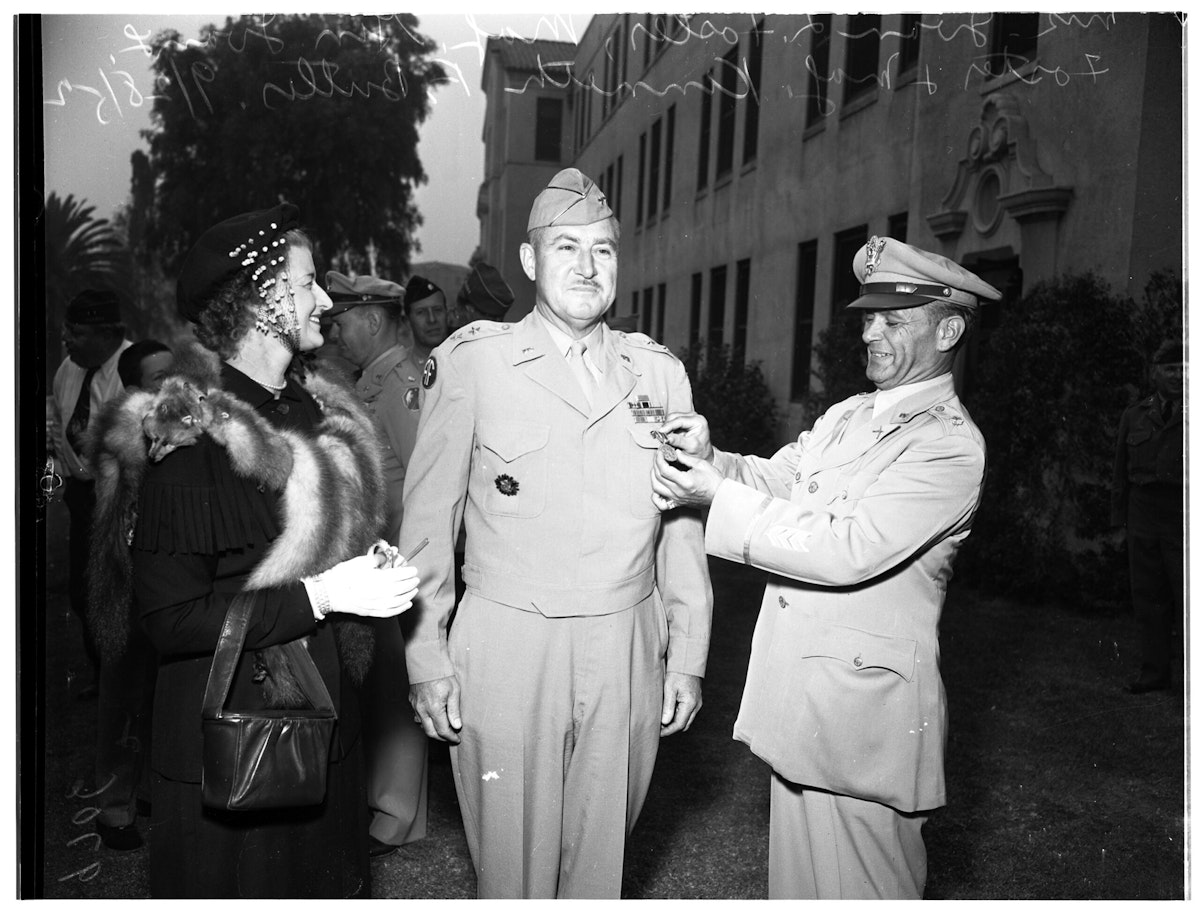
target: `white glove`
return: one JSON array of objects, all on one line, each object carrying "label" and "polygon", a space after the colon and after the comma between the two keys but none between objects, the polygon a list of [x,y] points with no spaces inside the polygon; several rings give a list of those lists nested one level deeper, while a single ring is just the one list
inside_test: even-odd
[{"label": "white glove", "polygon": [[316,576],[303,579],[312,604],[314,615],[319,621],[329,612],[343,612],[369,617],[394,617],[408,609],[418,589],[419,580],[415,567],[403,564],[392,567],[389,556],[374,546],[367,554],[349,559]]}]

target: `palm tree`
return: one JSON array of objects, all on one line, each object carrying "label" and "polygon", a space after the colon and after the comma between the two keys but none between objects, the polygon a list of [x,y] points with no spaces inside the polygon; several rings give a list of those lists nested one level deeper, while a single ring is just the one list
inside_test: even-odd
[{"label": "palm tree", "polygon": [[109,221],[94,215],[95,207],[70,195],[63,199],[53,192],[47,197],[43,214],[46,286],[45,309],[48,371],[52,374],[62,356],[59,331],[67,303],[78,293],[88,288],[114,290],[127,302],[129,296],[130,262],[125,243]]}]

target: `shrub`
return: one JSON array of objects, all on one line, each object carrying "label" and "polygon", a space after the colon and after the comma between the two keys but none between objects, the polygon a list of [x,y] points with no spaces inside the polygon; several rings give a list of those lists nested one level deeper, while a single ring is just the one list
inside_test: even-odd
[{"label": "shrub", "polygon": [[780,418],[777,406],[757,361],[746,363],[742,357],[734,357],[729,346],[708,345],[684,351],[682,357],[691,381],[695,410],[706,417],[710,426],[714,445],[731,452],[769,456],[777,449]]},{"label": "shrub", "polygon": [[1107,284],[1091,273],[1062,276],[1035,286],[1023,300],[1001,306],[997,325],[980,340],[978,362],[967,405],[988,443],[988,472],[980,510],[957,568],[974,583],[997,593],[1055,598],[1093,609],[1111,607],[1127,598],[1127,572],[1121,533],[1109,525],[1109,499],[1116,432],[1123,409],[1149,390],[1146,363],[1156,347],[1167,337],[1182,338],[1182,288],[1178,278],[1160,273],[1151,280],[1141,303],[1115,295]]}]

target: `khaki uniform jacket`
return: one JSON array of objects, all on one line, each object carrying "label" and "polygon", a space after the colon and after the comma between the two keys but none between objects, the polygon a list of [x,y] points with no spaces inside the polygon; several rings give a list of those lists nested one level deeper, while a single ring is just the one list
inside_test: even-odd
[{"label": "khaki uniform jacket", "polygon": [[420,371],[409,351],[394,345],[364,369],[356,384],[356,391],[379,427],[384,448],[384,476],[388,499],[388,541],[397,542],[403,514],[403,491],[408,463],[415,443],[421,406]]},{"label": "khaki uniform jacket", "polygon": [[778,574],[767,585],[756,629],[743,700],[733,733],[788,781],[885,804],[908,813],[945,804],[943,757],[947,733],[946,699],[939,671],[938,623],[955,554],[968,533],[980,496],[985,466],[984,440],[957,398],[949,374],[940,384],[921,390],[871,419],[875,394],[863,394],[831,407],[812,428],[768,460],[717,453],[713,461],[724,476],[707,520],[707,552]]},{"label": "khaki uniform jacket", "polygon": [[446,630],[455,595],[453,550],[460,523],[466,524],[465,584],[486,599],[553,617],[600,615],[629,609],[657,590],[668,629],[667,670],[703,676],[707,654],[712,600],[700,516],[689,509],[660,514],[651,498],[650,477],[657,443],[651,435],[669,412],[693,407],[684,366],[669,350],[642,335],[626,335],[604,327],[602,378],[592,409],[536,311],[515,324],[478,321],[462,328],[436,349],[426,366],[420,428],[405,487],[406,515],[399,546],[406,554],[425,536],[431,543],[413,560],[421,576],[414,631],[405,648],[411,682],[418,683],[454,674],[447,650]]}]

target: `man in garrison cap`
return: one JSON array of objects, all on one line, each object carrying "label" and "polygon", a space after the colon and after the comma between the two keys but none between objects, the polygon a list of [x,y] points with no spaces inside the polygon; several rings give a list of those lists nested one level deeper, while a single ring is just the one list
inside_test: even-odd
[{"label": "man in garrison cap", "polygon": [[[1171,340],[1162,343],[1151,359],[1150,377],[1155,392],[1126,409],[1119,422],[1113,476],[1112,525],[1125,528],[1129,559],[1131,596],[1140,634],[1141,667],[1138,675],[1125,688],[1132,695],[1167,689],[1172,685],[1172,651],[1182,653],[1184,594],[1184,347],[1181,341]],[[1178,646],[1172,646],[1173,634],[1179,634]]]},{"label": "man in garrison cap", "polygon": [[497,269],[483,261],[476,263],[460,290],[456,300],[459,309],[463,315],[463,320],[457,329],[481,319],[494,320],[502,320],[514,301],[514,294]]},{"label": "man in garrison cap", "polygon": [[[667,412],[691,409],[691,391],[683,366],[667,349],[643,335],[613,333],[602,321],[616,294],[620,226],[596,185],[576,169],[562,170],[534,200],[520,262],[537,289],[534,310],[517,323],[477,321],[459,330],[436,349],[425,368],[421,426],[407,478],[401,548],[406,552],[427,537],[430,543],[413,561],[423,582],[412,611],[418,625],[406,643],[413,709],[428,735],[447,741],[480,898],[620,898],[625,840],[647,795],[660,737],[688,729],[699,708],[709,637],[712,598],[698,512],[684,508],[662,516],[653,502],[650,482],[657,432]],[[450,629],[455,536],[466,523],[465,591]]]},{"label": "man in garrison cap", "polygon": [[861,295],[848,306],[861,311],[868,379],[876,388],[834,405],[794,442],[767,459],[714,450],[705,418],[695,414],[672,414],[664,425],[669,442],[655,461],[654,490],[669,502],[707,508],[707,553],[771,572],[757,622],[742,703],[733,733],[772,768],[769,873],[770,898],[919,898],[926,878],[926,853],[920,830],[929,812],[945,803],[946,700],[939,672],[938,623],[955,554],[970,531],[984,479],[985,442],[955,392],[951,367],[984,301],[1000,298],[996,289],[950,260],[887,237],[872,237],[853,260]]},{"label": "man in garrison cap", "polygon": [[444,291],[431,281],[419,275],[412,275],[405,288],[406,305],[413,344],[410,352],[414,361],[423,369],[432,351],[446,339],[449,333],[448,302]]},{"label": "man in garrison cap", "polygon": [[[337,353],[357,368],[356,392],[372,415],[380,432],[388,507],[387,541],[397,543],[402,518],[405,475],[415,441],[420,410],[420,368],[410,352],[396,344],[397,329],[404,319],[405,288],[391,281],[370,275],[351,278],[334,270],[326,274],[326,286],[332,305],[325,315],[333,320],[330,341]],[[376,620],[376,658],[362,689],[364,704],[364,743],[367,761],[370,855],[384,856],[427,835],[427,765],[428,739],[412,723],[406,699],[409,684],[405,669],[403,630],[410,627],[409,619],[404,617]]]}]

